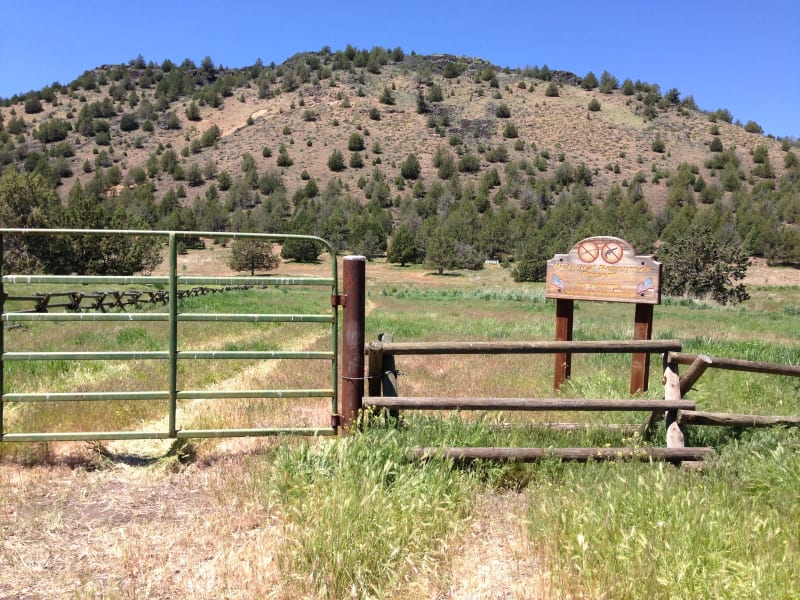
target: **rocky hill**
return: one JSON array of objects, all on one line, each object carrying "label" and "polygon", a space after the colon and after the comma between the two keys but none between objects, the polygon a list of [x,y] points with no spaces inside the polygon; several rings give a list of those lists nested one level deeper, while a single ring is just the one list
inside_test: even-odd
[{"label": "rocky hill", "polygon": [[[77,183],[112,198],[138,186],[147,186],[156,206],[167,198],[162,217],[177,204],[192,209],[198,227],[199,204],[211,197],[233,215],[237,210],[252,211],[282,189],[291,201],[281,216],[289,222],[300,201],[323,192],[331,181],[341,181],[338,191],[365,205],[374,197],[392,218],[382,225],[388,234],[412,212],[410,205],[430,196],[432,187],[449,185],[458,201],[465,186],[485,216],[487,206],[545,210],[578,187],[600,206],[612,190],[644,199],[659,221],[655,236],[668,224],[670,207],[724,207],[731,219],[744,202],[771,192],[770,211],[777,226],[796,232],[799,202],[796,189],[797,151],[790,141],[765,137],[757,123],[733,123],[725,108],[709,113],[698,110],[692,97],[645,82],[618,81],[611,73],[578,75],[541,66],[522,70],[501,69],[483,60],[446,55],[420,56],[393,49],[302,52],[280,65],[258,65],[234,70],[215,66],[209,58],[201,64],[147,63],[140,57],[125,65],[104,65],[63,86],[58,84],[3,101],[0,165],[39,173],[57,188],[64,204]],[[417,234],[428,214],[419,207],[409,223]],[[438,218],[447,217],[437,190]]]}]

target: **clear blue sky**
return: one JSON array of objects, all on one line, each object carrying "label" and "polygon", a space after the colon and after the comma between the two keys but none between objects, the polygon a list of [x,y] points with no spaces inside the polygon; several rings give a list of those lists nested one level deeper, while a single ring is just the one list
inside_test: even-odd
[{"label": "clear blue sky", "polygon": [[583,74],[608,70],[621,81],[627,78],[660,84],[662,92],[676,87],[684,97],[692,94],[701,109],[727,108],[742,123],[755,119],[770,135],[800,137],[800,3],[796,0],[676,0],[668,2],[576,0],[474,1],[401,0],[297,1],[195,0],[191,2],[141,0],[132,2],[38,0],[30,2],[4,1],[0,21],[0,97],[8,97],[56,82],[67,83],[100,64],[127,62],[140,54],[148,61],[159,63],[168,58],[178,63],[187,57],[198,63],[207,55],[218,65],[233,67],[249,66],[257,59],[279,63],[295,53],[329,46],[336,51],[349,43],[358,48],[401,46],[406,52],[445,53],[484,58],[502,67],[544,66]]}]

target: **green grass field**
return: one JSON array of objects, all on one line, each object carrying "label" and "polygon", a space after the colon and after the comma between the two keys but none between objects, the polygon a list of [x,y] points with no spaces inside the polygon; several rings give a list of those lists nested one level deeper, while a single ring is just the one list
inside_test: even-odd
[{"label": "green grass field", "polygon": [[[492,412],[483,414],[406,414],[399,429],[378,420],[362,433],[333,440],[288,441],[249,464],[260,491],[255,495],[282,521],[285,535],[277,554],[285,588],[302,597],[398,597],[423,574],[436,581],[467,531],[477,496],[515,490],[527,496],[528,535],[549,572],[547,588],[537,595],[555,598],[800,598],[800,432],[796,429],[750,430],[693,427],[687,432],[690,445],[711,445],[717,452],[702,471],[690,471],[663,464],[617,463],[570,464],[549,460],[534,465],[478,463],[464,468],[437,459],[423,464],[408,460],[407,449],[413,446],[603,446],[663,444],[663,434],[647,443],[636,433],[589,428],[565,433],[527,426],[540,421],[641,424],[644,414],[516,414]],[[367,342],[388,331],[397,342],[435,340],[547,340],[553,338],[555,309],[540,287],[493,281],[472,286],[455,277],[452,286],[438,277],[428,286],[376,282],[368,287]],[[682,340],[684,352],[800,365],[800,288],[752,288],[753,299],[742,307],[730,308],[669,299],[655,309],[654,338]],[[552,396],[552,356],[399,357],[397,358],[401,395]],[[797,415],[800,411],[800,379],[711,370],[702,377],[690,394],[700,410]],[[167,345],[162,324],[110,324],[107,333],[73,324],[38,324],[6,331],[6,349],[49,348],[89,349],[158,348]],[[8,364],[4,391],[79,388],[99,391],[124,381],[139,389],[153,384],[159,375],[146,365],[131,364],[124,374],[109,361],[83,367],[59,363],[50,365]],[[80,406],[63,408],[42,404],[27,410],[6,408],[6,427],[102,429],[111,419],[116,430],[156,418],[162,408]],[[192,345],[213,348],[283,347],[302,336],[323,336],[325,327],[273,324],[217,329],[205,324],[191,330]],[[628,395],[630,357],[577,355],[572,378],[561,392],[566,397],[624,398]],[[305,291],[253,291],[185,300],[184,311],[261,312],[266,299],[271,313],[324,311],[325,297],[314,307]],[[579,302],[575,317],[576,340],[631,339],[633,324],[631,305]],[[181,369],[186,386],[210,387],[255,369],[254,363]],[[660,361],[653,357],[647,398],[662,398]],[[290,374],[303,385],[326,385],[326,374],[302,369]],[[205,425],[216,426],[231,416],[226,407],[194,417]],[[268,404],[252,404],[244,411],[258,421],[277,409]],[[281,419],[291,421],[297,406],[280,405]],[[4,444],[0,450],[8,461],[21,451]],[[275,384],[290,384],[288,373],[279,374]]]}]

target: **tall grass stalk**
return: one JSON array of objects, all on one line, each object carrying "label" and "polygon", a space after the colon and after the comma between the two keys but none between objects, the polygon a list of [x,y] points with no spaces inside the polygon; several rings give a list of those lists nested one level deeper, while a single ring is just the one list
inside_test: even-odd
[{"label": "tall grass stalk", "polygon": [[379,430],[311,446],[281,447],[272,469],[269,484],[284,524],[285,538],[277,557],[287,585],[302,597],[347,598],[381,597],[389,592],[401,590],[404,584],[421,571],[433,571],[447,549],[447,541],[463,526],[471,497],[471,481],[440,460],[415,465],[408,461],[406,445],[395,430]]},{"label": "tall grass stalk", "polygon": [[688,473],[666,465],[612,464],[568,467],[560,476],[529,488],[531,535],[546,551],[556,598],[698,598],[800,598],[800,581],[796,576],[800,562],[800,526],[796,517],[800,512],[800,436],[795,432],[758,432],[722,449],[718,460],[703,473]]}]

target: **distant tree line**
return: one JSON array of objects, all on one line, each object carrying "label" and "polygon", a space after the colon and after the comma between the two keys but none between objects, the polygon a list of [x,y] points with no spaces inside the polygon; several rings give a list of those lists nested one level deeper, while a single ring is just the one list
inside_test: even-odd
[{"label": "distant tree line", "polygon": [[[373,257],[384,254],[398,264],[423,263],[440,272],[454,268],[480,269],[486,259],[500,259],[520,282],[542,280],[547,259],[589,235],[610,234],[628,239],[641,254],[658,250],[665,262],[699,232],[713,244],[700,250],[738,264],[739,257],[726,252],[734,248],[777,264],[800,265],[800,162],[787,143],[783,148],[785,174],[778,179],[765,146],[752,152],[754,167],[746,172],[734,148],[723,148],[715,123],[733,121],[725,108],[707,114],[712,124],[706,168],[712,177],[705,181],[696,165],[682,164],[672,173],[654,166],[649,175],[642,170],[599,195],[592,190],[596,171],[522,141],[511,110],[501,99],[497,68],[487,63],[454,58],[439,62],[387,48],[357,49],[348,45],[344,50],[299,54],[279,66],[258,61],[251,67],[235,70],[216,67],[209,56],[198,65],[191,61],[155,64],[138,57],[127,64],[85,73],[65,87],[58,84],[3,101],[7,105],[22,101],[25,115],[41,114],[44,103],[58,104],[60,95],[107,87],[109,95],[69,113],[66,119],[42,119],[35,129],[16,113],[0,124],[0,213],[3,227],[39,227],[151,228],[220,231],[251,231],[311,234],[329,239],[336,249]],[[181,152],[160,146],[144,162],[123,173],[112,157],[112,133],[181,128],[173,103],[188,100],[183,113],[191,121],[198,120],[202,106],[216,107],[243,85],[253,86],[261,98],[297,90],[301,85],[335,79],[343,71],[363,83],[363,72],[378,74],[389,64],[402,61],[416,70],[419,87],[415,108],[449,143],[434,150],[432,163],[424,166],[413,152],[389,167],[380,162],[381,145],[373,143],[370,168],[365,168],[366,130],[349,133],[327,159],[331,179],[319,183],[305,171],[300,186],[289,190],[280,169],[294,164],[288,147],[280,144],[273,167],[258,169],[252,155],[242,155],[241,172],[218,171],[215,162],[194,159],[219,141],[222,132],[215,125],[196,135]],[[30,238],[4,253],[8,267],[61,272],[131,272],[152,268],[159,249],[149,240],[115,239],[102,247],[60,237],[46,243]],[[637,99],[636,110],[647,120],[664,110],[697,110],[692,98],[647,82],[619,81],[611,74],[577,76],[544,66],[521,69],[520,89],[533,89],[534,81],[545,82],[545,95],[556,97],[568,83],[603,94],[618,93]],[[498,144],[466,143],[440,108],[445,94],[432,75],[434,71],[446,80],[469,76],[486,84],[499,101],[491,105],[503,138]],[[60,200],[55,190],[72,174],[70,134],[92,138],[96,153],[80,167],[91,177],[85,185],[74,184]],[[665,207],[655,214],[644,198],[642,184],[647,180],[669,186]],[[243,270],[270,269],[267,252],[250,245],[235,264]],[[284,259],[315,260],[320,250],[312,243],[293,241],[282,246]],[[356,189],[348,190],[337,174],[347,169],[364,169]],[[377,100],[388,107],[396,101],[393,88],[384,85]],[[153,181],[168,174],[168,190],[157,199]],[[708,287],[688,285],[674,293],[715,294]],[[650,147],[657,155],[670,151],[658,134]],[[204,192],[189,200],[187,191],[205,184]],[[761,127],[750,121],[744,129],[758,135]],[[593,98],[588,111],[601,111],[600,102]],[[430,167],[436,176],[422,178],[423,166]],[[373,107],[370,119],[381,120],[381,111]],[[306,108],[305,120],[316,120],[316,113]],[[272,157],[272,148],[263,148],[262,157]],[[743,299],[734,290],[725,300]]]}]

